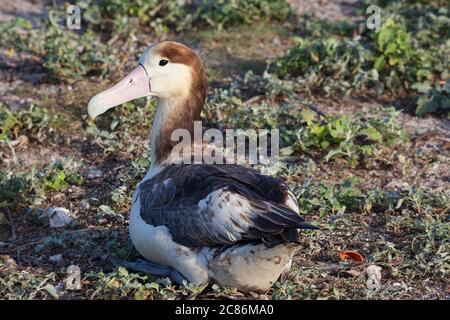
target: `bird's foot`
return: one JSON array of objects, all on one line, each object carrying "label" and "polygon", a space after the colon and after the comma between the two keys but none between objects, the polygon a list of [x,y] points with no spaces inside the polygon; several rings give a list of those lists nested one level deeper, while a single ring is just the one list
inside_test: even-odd
[{"label": "bird's foot", "polygon": [[179,272],[175,269],[171,267],[165,266],[158,264],[145,260],[140,259],[136,261],[128,261],[115,258],[111,261],[117,266],[121,266],[132,270],[149,274],[158,277],[168,277],[174,282],[180,285],[185,281],[188,282],[186,278]]}]

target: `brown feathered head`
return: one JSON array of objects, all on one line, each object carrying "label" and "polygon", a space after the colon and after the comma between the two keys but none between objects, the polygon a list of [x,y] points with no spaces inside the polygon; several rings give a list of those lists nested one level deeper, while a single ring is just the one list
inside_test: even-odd
[{"label": "brown feathered head", "polygon": [[198,118],[204,103],[206,95],[206,79],[204,66],[198,55],[191,49],[184,45],[176,42],[166,41],[151,46],[144,52],[139,60],[139,65],[127,76],[111,88],[99,93],[90,100],[88,106],[89,117],[94,118],[111,108],[131,100],[150,95],[163,100],[168,100],[172,99],[190,101],[185,105],[191,110],[183,110],[191,115],[194,119]]}]

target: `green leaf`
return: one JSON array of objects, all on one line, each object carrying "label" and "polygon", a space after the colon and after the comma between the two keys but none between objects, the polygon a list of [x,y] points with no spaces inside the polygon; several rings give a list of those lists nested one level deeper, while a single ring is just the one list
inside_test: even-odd
[{"label": "green leaf", "polygon": [[292,155],[294,151],[293,146],[289,146],[287,147],[281,148],[280,151],[280,155],[283,156],[288,156]]},{"label": "green leaf", "polygon": [[300,112],[300,115],[304,121],[312,121],[316,119],[317,113],[314,111],[309,109],[305,109]]},{"label": "green leaf", "polygon": [[423,96],[419,97],[418,101],[418,105],[416,109],[416,115],[422,115],[426,113],[439,112],[450,111],[450,98],[440,93],[436,93],[430,98]]},{"label": "green leaf", "polygon": [[54,286],[50,284],[46,284],[44,288],[50,295],[56,299],[59,299],[58,291],[57,290]]},{"label": "green leaf", "polygon": [[32,27],[32,23],[30,21],[23,18],[16,18],[15,21],[16,26],[18,26],[27,29],[31,29]]},{"label": "green leaf", "polygon": [[422,82],[417,82],[412,85],[411,88],[421,93],[425,93],[429,91],[431,89],[431,85],[429,81],[426,81]]},{"label": "green leaf", "polygon": [[382,134],[374,128],[373,127],[369,127],[359,131],[359,134],[367,136],[370,140],[376,141],[378,142],[382,140]]},{"label": "green leaf", "polygon": [[328,154],[324,157],[326,158],[324,158],[327,163],[331,158],[332,158],[337,155],[341,154],[345,154],[341,151],[343,150],[337,149],[333,149],[328,152]]}]

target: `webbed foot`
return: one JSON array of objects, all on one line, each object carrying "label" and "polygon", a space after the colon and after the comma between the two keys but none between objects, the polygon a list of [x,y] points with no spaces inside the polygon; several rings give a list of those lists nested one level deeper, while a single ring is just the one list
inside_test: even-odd
[{"label": "webbed foot", "polygon": [[179,272],[175,269],[171,267],[165,266],[151,262],[146,260],[140,259],[136,261],[128,261],[115,258],[111,261],[117,266],[121,266],[132,270],[149,274],[158,277],[168,277],[174,282],[180,285],[185,281],[188,282],[186,278]]}]

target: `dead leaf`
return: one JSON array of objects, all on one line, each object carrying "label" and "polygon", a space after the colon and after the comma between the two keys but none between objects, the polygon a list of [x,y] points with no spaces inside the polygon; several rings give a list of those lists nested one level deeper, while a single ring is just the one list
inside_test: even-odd
[{"label": "dead leaf", "polygon": [[29,141],[28,137],[21,135],[16,139],[10,142],[10,145],[13,147],[23,147],[27,145],[28,145]]},{"label": "dead leaf", "polygon": [[350,260],[354,261],[358,263],[363,263],[364,261],[364,259],[362,255],[355,251],[341,251],[339,255],[341,261],[345,261]]},{"label": "dead leaf", "polygon": [[57,290],[53,285],[49,284],[47,284],[44,288],[50,295],[56,299],[59,299],[59,295]]}]

